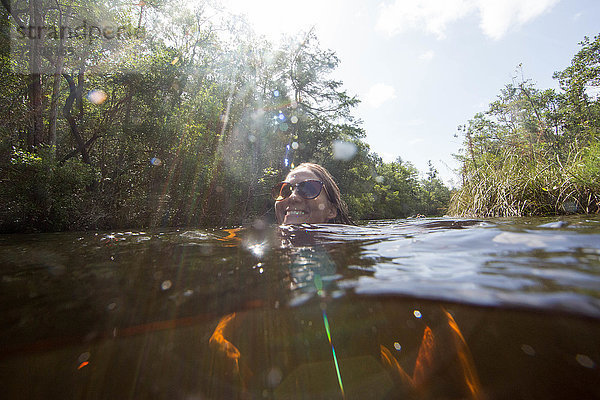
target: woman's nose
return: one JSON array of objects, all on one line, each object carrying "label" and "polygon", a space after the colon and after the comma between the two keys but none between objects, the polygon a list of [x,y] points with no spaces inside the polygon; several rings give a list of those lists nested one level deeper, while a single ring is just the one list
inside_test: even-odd
[{"label": "woman's nose", "polygon": [[294,187],[291,194],[290,193],[289,200],[292,201],[297,201],[301,200],[301,197],[298,192],[298,188],[296,187]]}]

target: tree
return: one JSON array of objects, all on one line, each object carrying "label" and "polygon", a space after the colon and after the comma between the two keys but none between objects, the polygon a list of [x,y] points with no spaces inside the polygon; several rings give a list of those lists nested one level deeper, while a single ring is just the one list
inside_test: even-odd
[{"label": "tree", "polygon": [[[334,174],[355,218],[396,218],[418,212],[422,190],[417,170],[407,162],[383,163],[362,139],[366,134],[352,112],[359,100],[348,94],[334,73],[340,61],[334,52],[321,47],[313,30],[276,45],[258,37],[242,19],[221,12],[217,2],[203,1],[192,6],[186,1],[147,0],[136,4],[126,1],[61,1],[37,0],[4,9],[2,22],[12,24],[13,31],[29,31],[30,22],[46,27],[38,42],[39,57],[27,40],[17,41],[10,56],[5,48],[0,61],[5,78],[0,81],[0,167],[4,173],[0,185],[0,230],[37,230],[107,228],[129,226],[231,225],[267,216],[274,205],[269,197],[270,187],[294,165],[307,161],[320,162]],[[335,154],[339,144],[353,150],[348,157]],[[21,74],[7,68],[15,65],[15,57],[20,57]],[[37,68],[46,75],[35,76]],[[64,26],[67,36],[60,35]]]},{"label": "tree", "polygon": [[597,100],[600,93],[600,34],[591,40],[587,37],[579,44],[583,47],[573,58],[570,66],[561,71],[554,74],[554,78],[558,80],[564,93],[561,104],[561,114],[566,131],[570,133],[575,141],[583,140],[585,144],[593,139],[597,139],[599,134],[598,128],[600,124],[600,106]]},{"label": "tree", "polygon": [[553,90],[540,90],[525,79],[507,85],[485,113],[479,113],[462,128],[465,138],[462,151],[456,156],[462,164],[463,185],[452,199],[451,212],[461,215],[502,216],[553,214],[565,213],[572,208],[564,205],[574,203],[579,211],[593,212],[599,209],[598,179],[591,172],[597,156],[598,131],[600,125],[598,97],[594,95],[600,83],[600,35],[593,42],[586,38],[582,43],[582,49],[574,56],[570,66],[554,75],[559,81],[564,92],[558,93]]}]

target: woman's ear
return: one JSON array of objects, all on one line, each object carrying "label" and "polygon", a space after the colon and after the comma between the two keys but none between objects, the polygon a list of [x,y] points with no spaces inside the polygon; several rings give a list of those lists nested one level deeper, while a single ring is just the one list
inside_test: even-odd
[{"label": "woman's ear", "polygon": [[337,207],[334,204],[330,203],[329,205],[328,212],[327,216],[330,221],[335,219],[337,217],[338,213]]}]

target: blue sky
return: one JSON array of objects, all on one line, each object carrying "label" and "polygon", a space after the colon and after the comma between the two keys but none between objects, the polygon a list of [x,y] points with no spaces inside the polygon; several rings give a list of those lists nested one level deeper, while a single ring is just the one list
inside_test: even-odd
[{"label": "blue sky", "polygon": [[224,2],[233,12],[245,14],[255,30],[276,42],[284,34],[294,34],[314,27],[322,46],[335,50],[342,63],[333,76],[343,81],[348,93],[357,95],[362,101],[354,114],[363,120],[370,148],[389,162],[397,157],[412,162],[423,174],[427,169],[427,161],[431,160],[446,183],[458,185],[459,179],[453,170],[458,166],[452,156],[460,147],[462,139],[454,137],[457,126],[466,123],[475,113],[486,110],[487,106],[516,75],[517,66],[522,63],[523,76],[537,83],[538,88],[556,88],[557,84],[552,78],[553,72],[564,69],[579,48],[578,43],[586,36],[593,37],[600,33],[600,0],[391,0],[387,1],[331,0],[306,0],[302,2],[259,0],[228,0]]}]

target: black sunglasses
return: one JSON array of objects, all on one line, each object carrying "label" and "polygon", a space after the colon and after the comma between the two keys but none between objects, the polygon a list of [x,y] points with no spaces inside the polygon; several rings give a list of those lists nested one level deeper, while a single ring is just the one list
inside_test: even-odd
[{"label": "black sunglasses", "polygon": [[319,196],[324,185],[321,181],[315,180],[308,180],[294,184],[287,182],[281,182],[275,185],[272,189],[272,196],[274,200],[279,201],[288,198],[293,192],[294,188],[296,188],[298,194],[305,199],[314,199]]}]

